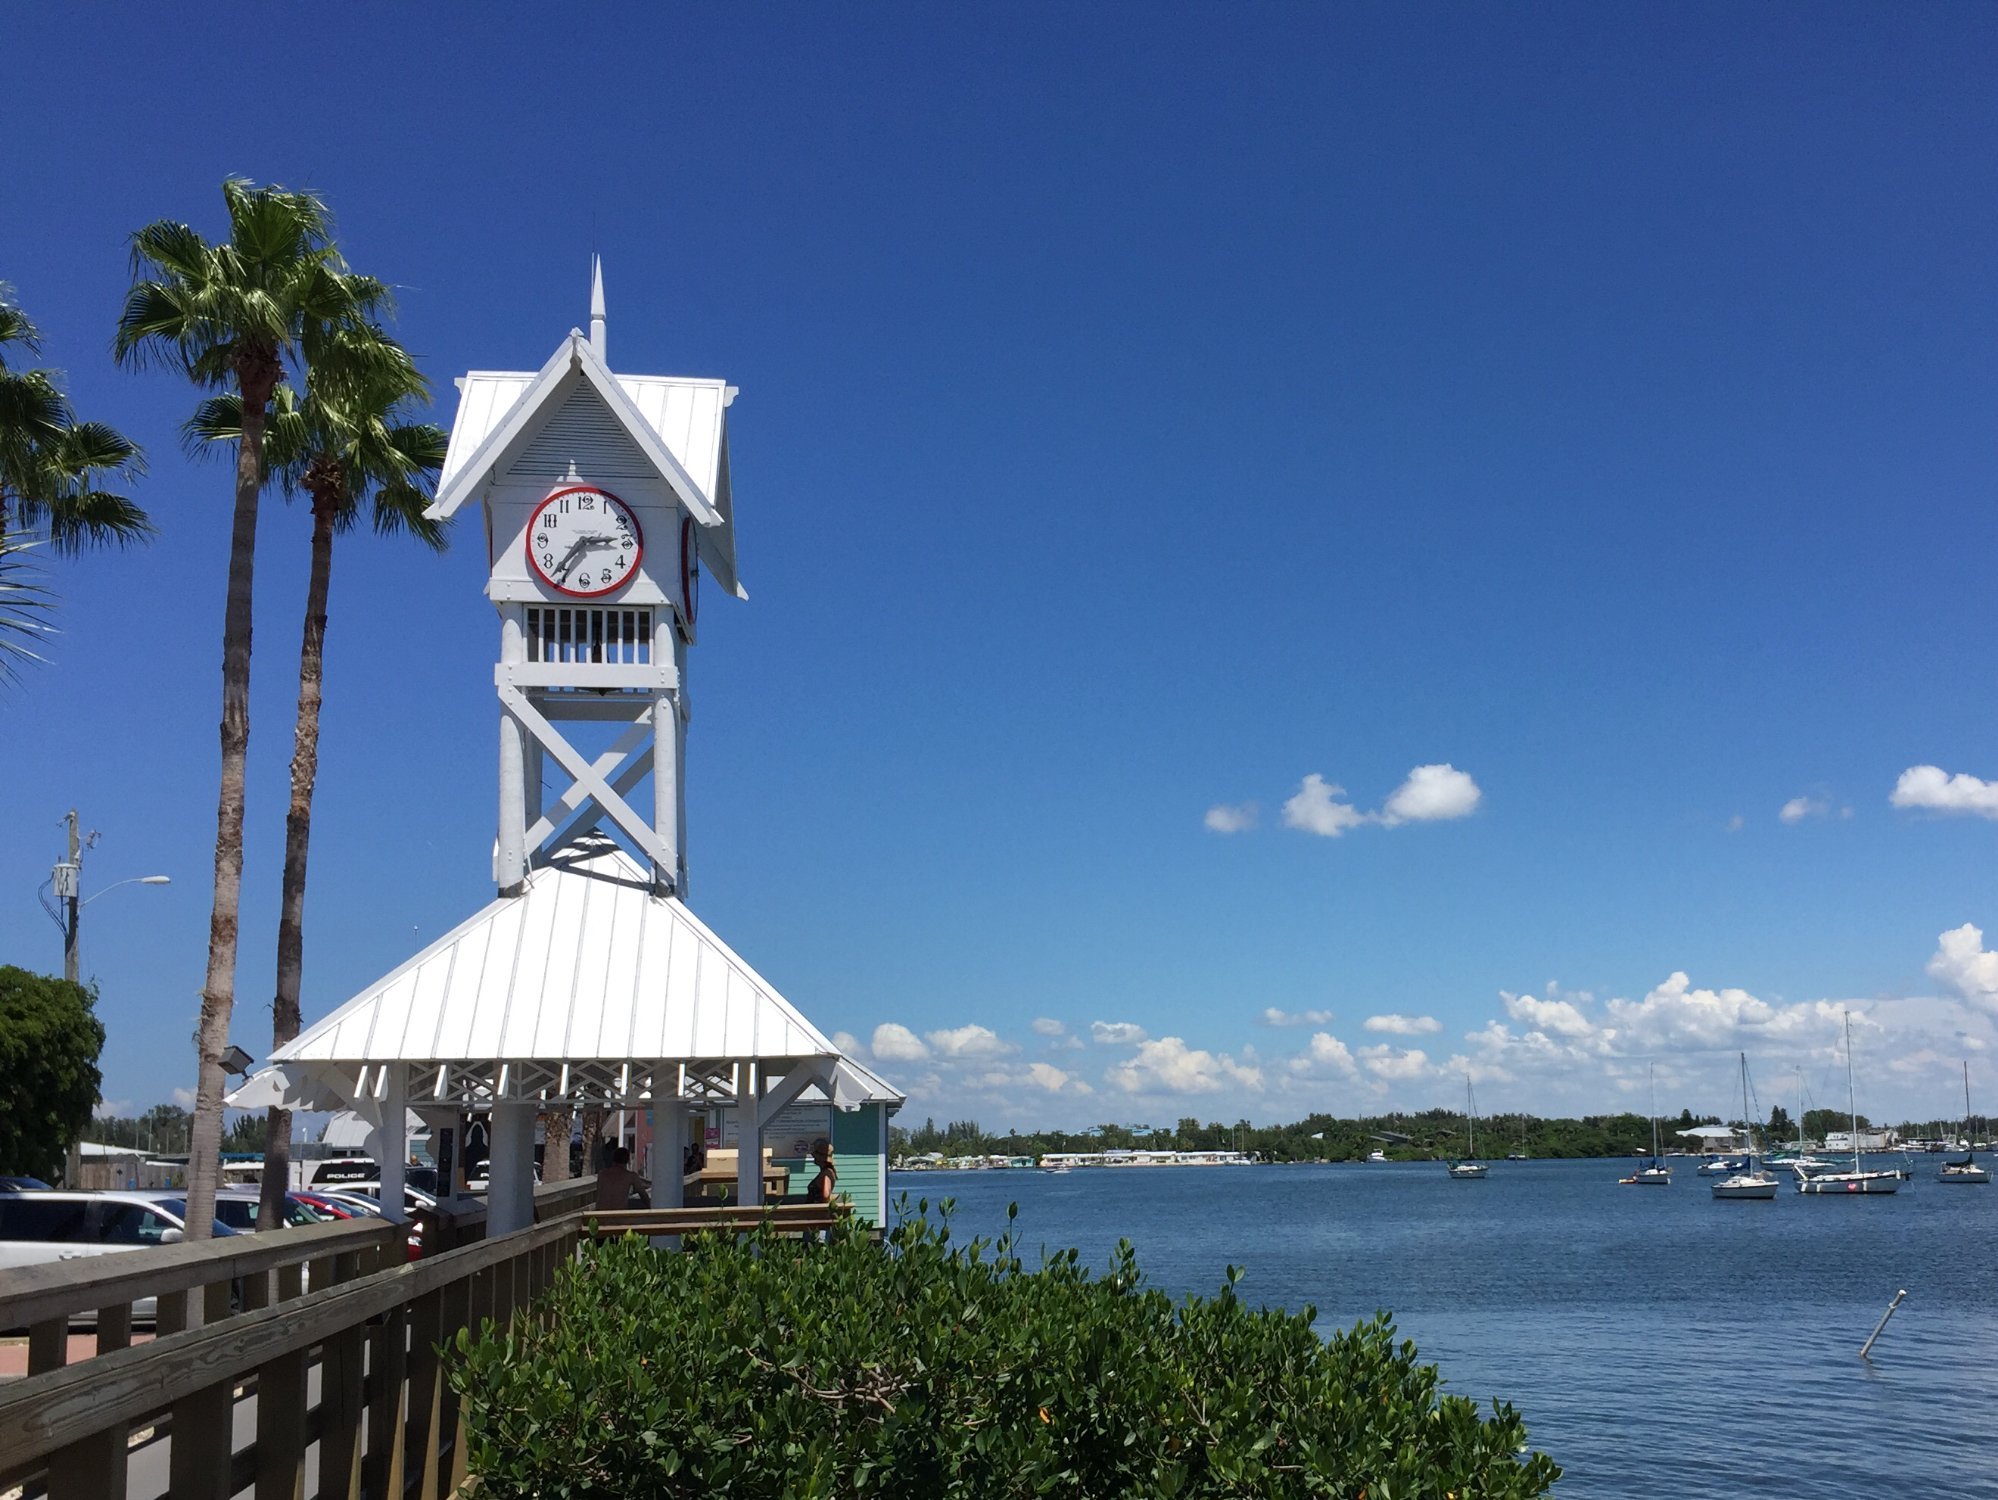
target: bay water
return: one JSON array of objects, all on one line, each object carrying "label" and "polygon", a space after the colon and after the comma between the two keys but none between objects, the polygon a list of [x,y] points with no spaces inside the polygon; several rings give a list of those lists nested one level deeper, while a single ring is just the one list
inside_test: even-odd
[{"label": "bay water", "polygon": [[[1497,1161],[1484,1181],[1450,1181],[1442,1163],[892,1173],[890,1200],[954,1199],[953,1239],[998,1235],[1014,1202],[1023,1258],[1073,1246],[1100,1268],[1120,1238],[1131,1239],[1149,1283],[1175,1295],[1215,1292],[1230,1264],[1243,1267],[1242,1297],[1295,1310],[1312,1303],[1327,1331],[1386,1309],[1455,1394],[1510,1401],[1527,1420],[1532,1444],[1564,1466],[1559,1500],[1731,1500],[1735,1497],[1998,1497],[1998,1187],[1938,1184],[1936,1156],[1912,1158],[1916,1177],[1892,1197],[1799,1196],[1787,1177],[1775,1202],[1716,1202],[1692,1161],[1677,1163],[1669,1188],[1619,1186],[1630,1161]],[[1866,1362],[1857,1352],[1898,1289],[1909,1294]]]}]

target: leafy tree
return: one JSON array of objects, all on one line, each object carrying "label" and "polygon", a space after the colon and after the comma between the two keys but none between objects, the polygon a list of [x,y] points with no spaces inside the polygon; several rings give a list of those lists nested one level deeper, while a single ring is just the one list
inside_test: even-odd
[{"label": "leafy tree", "polygon": [[1796,1124],[1781,1104],[1772,1107],[1766,1128],[1766,1139],[1771,1145],[1793,1140],[1797,1132]]},{"label": "leafy tree", "polygon": [[[377,534],[409,533],[435,550],[444,547],[443,527],[424,516],[445,454],[446,434],[436,425],[405,420],[409,407],[428,401],[428,385],[403,348],[373,324],[361,323],[336,331],[314,357],[300,401],[289,385],[276,388],[265,436],[265,463],[290,496],[301,491],[310,496],[312,524],[280,909],[273,1021],[273,1049],[293,1040],[300,1030],[305,895],[323,691],[324,647],[335,536],[353,526],[365,502]],[[268,1113],[260,1224],[283,1227],[291,1137],[291,1111],[273,1105]],[[242,399],[232,393],[203,402],[188,425],[189,442],[195,448],[242,441]]]},{"label": "leafy tree", "polygon": [[1069,1250],[1027,1268],[1013,1239],[952,1245],[947,1226],[903,1215],[886,1253],[860,1232],[838,1231],[829,1245],[756,1237],[695,1236],[685,1253],[661,1254],[634,1238],[594,1246],[562,1274],[535,1316],[459,1338],[449,1377],[460,1398],[477,1493],[492,1500],[735,1497],[1061,1497],[1065,1500],[1453,1496],[1514,1500],[1543,1495],[1561,1472],[1548,1456],[1526,1452],[1524,1425],[1511,1407],[1442,1394],[1439,1377],[1383,1316],[1325,1335],[1314,1313],[1252,1307],[1240,1296],[1234,1268],[1216,1297],[1175,1300],[1145,1285],[1128,1241],[1096,1276]]},{"label": "leafy tree", "polygon": [[[225,1152],[260,1154],[266,1152],[268,1123],[265,1117],[253,1112],[245,1112],[229,1123],[222,1140],[222,1148]],[[276,1210],[281,1224],[283,1209]]]},{"label": "leafy tree", "polygon": [[107,485],[119,485],[143,472],[143,459],[137,446],[106,424],[79,420],[52,370],[19,366],[21,354],[40,355],[39,332],[15,300],[12,287],[0,282],[0,673],[22,660],[39,659],[34,645],[50,630],[45,617],[53,597],[35,575],[29,552],[44,544],[59,553],[144,540],[153,530],[143,510]]},{"label": "leafy tree", "polygon": [[0,966],[0,1171],[52,1178],[58,1176],[70,1144],[85,1132],[102,1085],[97,1061],[105,1039],[104,1026],[94,1013],[95,991],[83,985],[10,966]]},{"label": "leafy tree", "polygon": [[233,1009],[242,863],[256,520],[264,473],[264,441],[269,405],[290,361],[309,364],[337,331],[368,319],[385,295],[380,283],[349,273],[334,247],[330,215],[318,197],[232,179],[222,185],[230,232],[227,240],[211,244],[189,225],[162,220],[138,230],[131,239],[134,280],[119,320],[113,351],[126,363],[166,362],[202,388],[233,387],[241,405],[223,640],[221,751],[212,916],[197,1045],[199,1067],[188,1179],[188,1236],[208,1237],[218,1173],[225,1073],[222,1064]]}]

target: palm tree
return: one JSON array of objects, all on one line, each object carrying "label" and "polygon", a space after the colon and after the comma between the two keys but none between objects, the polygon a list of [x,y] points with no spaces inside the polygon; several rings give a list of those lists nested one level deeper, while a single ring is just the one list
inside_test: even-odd
[{"label": "palm tree", "polygon": [[[424,515],[445,455],[446,433],[434,424],[404,421],[408,408],[429,401],[428,385],[403,348],[375,326],[360,323],[345,330],[318,352],[308,373],[302,402],[288,385],[275,389],[265,437],[264,462],[290,495],[302,490],[311,498],[311,555],[299,668],[299,691],[283,873],[273,1023],[273,1050],[296,1037],[300,1028],[304,906],[323,688],[323,663],[334,537],[354,524],[365,501],[370,505],[373,527],[380,535],[407,532],[436,550],[445,547],[444,528]],[[269,1112],[259,1225],[283,1226],[291,1134],[291,1111],[273,1105]],[[204,401],[186,427],[191,447],[241,440],[242,401],[232,394]]]},{"label": "palm tree", "polygon": [[39,334],[5,283],[0,283],[0,675],[22,660],[39,660],[35,645],[51,630],[44,617],[53,600],[26,554],[44,543],[60,553],[73,553],[90,546],[122,544],[145,539],[153,531],[146,514],[128,498],[101,486],[137,476],[144,469],[140,451],[132,442],[105,424],[79,421],[51,370],[9,367],[10,348],[40,354]]},{"label": "palm tree", "polygon": [[308,363],[335,331],[367,316],[386,299],[380,283],[348,273],[333,244],[330,214],[318,197],[232,179],[222,185],[231,234],[213,245],[189,226],[161,219],[132,236],[133,283],[119,320],[113,351],[124,364],[167,363],[203,387],[234,387],[242,405],[223,637],[221,756],[213,903],[197,1045],[199,1068],[190,1144],[187,1233],[196,1240],[210,1235],[219,1158],[225,1073],[222,1062],[233,1008],[242,862],[255,534],[268,406],[291,361]]}]

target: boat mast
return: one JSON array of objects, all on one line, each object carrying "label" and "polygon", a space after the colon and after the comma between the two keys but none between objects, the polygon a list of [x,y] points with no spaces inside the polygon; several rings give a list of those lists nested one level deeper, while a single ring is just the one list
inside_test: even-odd
[{"label": "boat mast", "polygon": [[1964,1082],[1965,1104],[1964,1123],[1963,1127],[1967,1162],[1974,1162],[1974,1134],[1970,1121],[1971,1115],[1967,1071],[1967,1058],[1962,1062]]},{"label": "boat mast", "polygon": [[1659,1141],[1655,1102],[1655,1064],[1648,1064],[1650,1119],[1653,1151],[1652,1166],[1660,1165]]},{"label": "boat mast", "polygon": [[1753,1128],[1749,1111],[1748,1088],[1745,1059],[1745,1050],[1739,1054],[1740,1059],[1743,1097],[1744,1131],[1747,1143],[1747,1154],[1746,1171],[1752,1175],[1755,1170],[1755,1158]]},{"label": "boat mast", "polygon": [[1848,1066],[1849,1100],[1849,1110],[1853,1135],[1855,1174],[1861,1170],[1860,1140],[1856,1112],[1856,1090],[1850,1034],[1849,1010],[1843,1013]]}]

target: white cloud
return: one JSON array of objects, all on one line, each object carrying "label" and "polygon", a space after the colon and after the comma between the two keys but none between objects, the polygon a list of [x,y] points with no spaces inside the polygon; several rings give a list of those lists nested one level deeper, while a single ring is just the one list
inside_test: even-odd
[{"label": "white cloud", "polygon": [[1799,796],[1784,803],[1778,814],[1780,821],[1787,825],[1794,825],[1808,818],[1822,818],[1827,816],[1830,810],[1828,803],[1822,799]]},{"label": "white cloud", "polygon": [[1049,1093],[1089,1094],[1094,1092],[1087,1083],[1070,1073],[1043,1062],[1034,1062],[1026,1071],[1026,1082]]},{"label": "white cloud", "polygon": [[1051,1038],[1060,1038],[1066,1034],[1066,1028],[1063,1022],[1057,1019],[1044,1017],[1034,1019],[1030,1028],[1038,1035]]},{"label": "white cloud", "polygon": [[1745,818],[1738,813],[1729,818],[1725,826],[1725,830],[1730,833],[1735,833],[1741,831],[1745,825]]},{"label": "white cloud", "polygon": [[1483,794],[1471,776],[1446,763],[1414,767],[1378,812],[1366,812],[1343,800],[1345,789],[1316,773],[1307,774],[1296,793],[1283,804],[1284,825],[1325,837],[1338,837],[1350,829],[1372,822],[1390,828],[1413,822],[1442,821],[1467,817],[1479,806]]},{"label": "white cloud", "polygon": [[867,1049],[857,1037],[846,1031],[836,1031],[832,1037],[833,1044],[843,1055],[864,1059],[867,1055]]},{"label": "white cloud", "polygon": [[1482,793],[1472,777],[1446,763],[1419,766],[1413,769],[1403,783],[1388,799],[1380,815],[1380,821],[1387,826],[1413,821],[1437,821],[1458,819],[1470,815],[1481,803]]},{"label": "white cloud", "polygon": [[1983,932],[1972,923],[1940,934],[1938,949],[1926,965],[1928,973],[1989,1014],[1998,1015],[1998,953],[1983,948]]},{"label": "white cloud", "polygon": [[1361,1047],[1357,1055],[1367,1070],[1384,1079],[1401,1081],[1419,1077],[1427,1071],[1429,1065],[1426,1053],[1420,1049],[1401,1049],[1384,1044]]},{"label": "white cloud", "polygon": [[1500,991],[1500,999],[1508,1015],[1526,1025],[1529,1030],[1565,1037],[1587,1036],[1594,1030],[1594,1023],[1571,1001],[1552,995],[1546,999]]},{"label": "white cloud", "polygon": [[94,1116],[100,1118],[128,1118],[133,1115],[134,1107],[133,1101],[129,1099],[107,1100],[100,1098],[93,1112]]},{"label": "white cloud", "polygon": [[926,1032],[926,1040],[937,1056],[952,1059],[991,1058],[1005,1055],[1018,1050],[1013,1044],[1005,1042],[987,1027],[974,1023],[955,1028]]},{"label": "white cloud", "polygon": [[1369,821],[1369,817],[1351,805],[1337,800],[1344,795],[1344,788],[1327,782],[1319,773],[1311,773],[1304,778],[1299,790],[1283,804],[1284,825],[1325,837],[1338,837],[1348,829]]},{"label": "white cloud", "polygon": [[1363,1023],[1364,1029],[1375,1032],[1398,1035],[1422,1035],[1439,1033],[1442,1028],[1441,1022],[1430,1016],[1409,1016],[1398,1013],[1369,1016]]},{"label": "white cloud", "polygon": [[889,1062],[926,1060],[930,1054],[923,1042],[908,1028],[898,1023],[886,1022],[876,1026],[872,1034],[872,1050],[876,1059]]},{"label": "white cloud", "polygon": [[1358,1067],[1351,1051],[1344,1042],[1327,1032],[1320,1031],[1313,1034],[1305,1051],[1291,1058],[1287,1064],[1290,1074],[1300,1078],[1320,1076],[1329,1071],[1349,1079],[1357,1077]]},{"label": "white cloud", "polygon": [[1267,1007],[1260,1013],[1261,1024],[1272,1027],[1322,1026],[1329,1023],[1334,1017],[1330,1010],[1312,1009],[1290,1012],[1274,1007]]},{"label": "white cloud", "polygon": [[1092,1040],[1102,1045],[1131,1045],[1145,1042],[1149,1033],[1136,1023],[1095,1021],[1090,1028]]},{"label": "white cloud", "polygon": [[1218,1092],[1231,1085],[1251,1091],[1262,1089],[1261,1068],[1238,1062],[1226,1054],[1188,1048],[1181,1038],[1169,1036],[1143,1043],[1132,1058],[1114,1066],[1105,1073],[1106,1079],[1128,1093],[1204,1094]]},{"label": "white cloud", "polygon": [[193,1111],[196,1100],[196,1091],[190,1088],[180,1087],[171,1091],[171,1102],[183,1110]]},{"label": "white cloud", "polygon": [[1901,774],[1890,798],[1891,805],[1900,808],[1917,808],[1955,815],[1973,815],[1998,820],[1998,782],[1988,782],[1964,773],[1951,775],[1932,765],[1910,767]]},{"label": "white cloud", "polygon": [[1258,810],[1257,804],[1252,802],[1238,805],[1218,804],[1208,809],[1204,816],[1204,825],[1209,831],[1224,835],[1240,833],[1254,828],[1257,824]]}]

